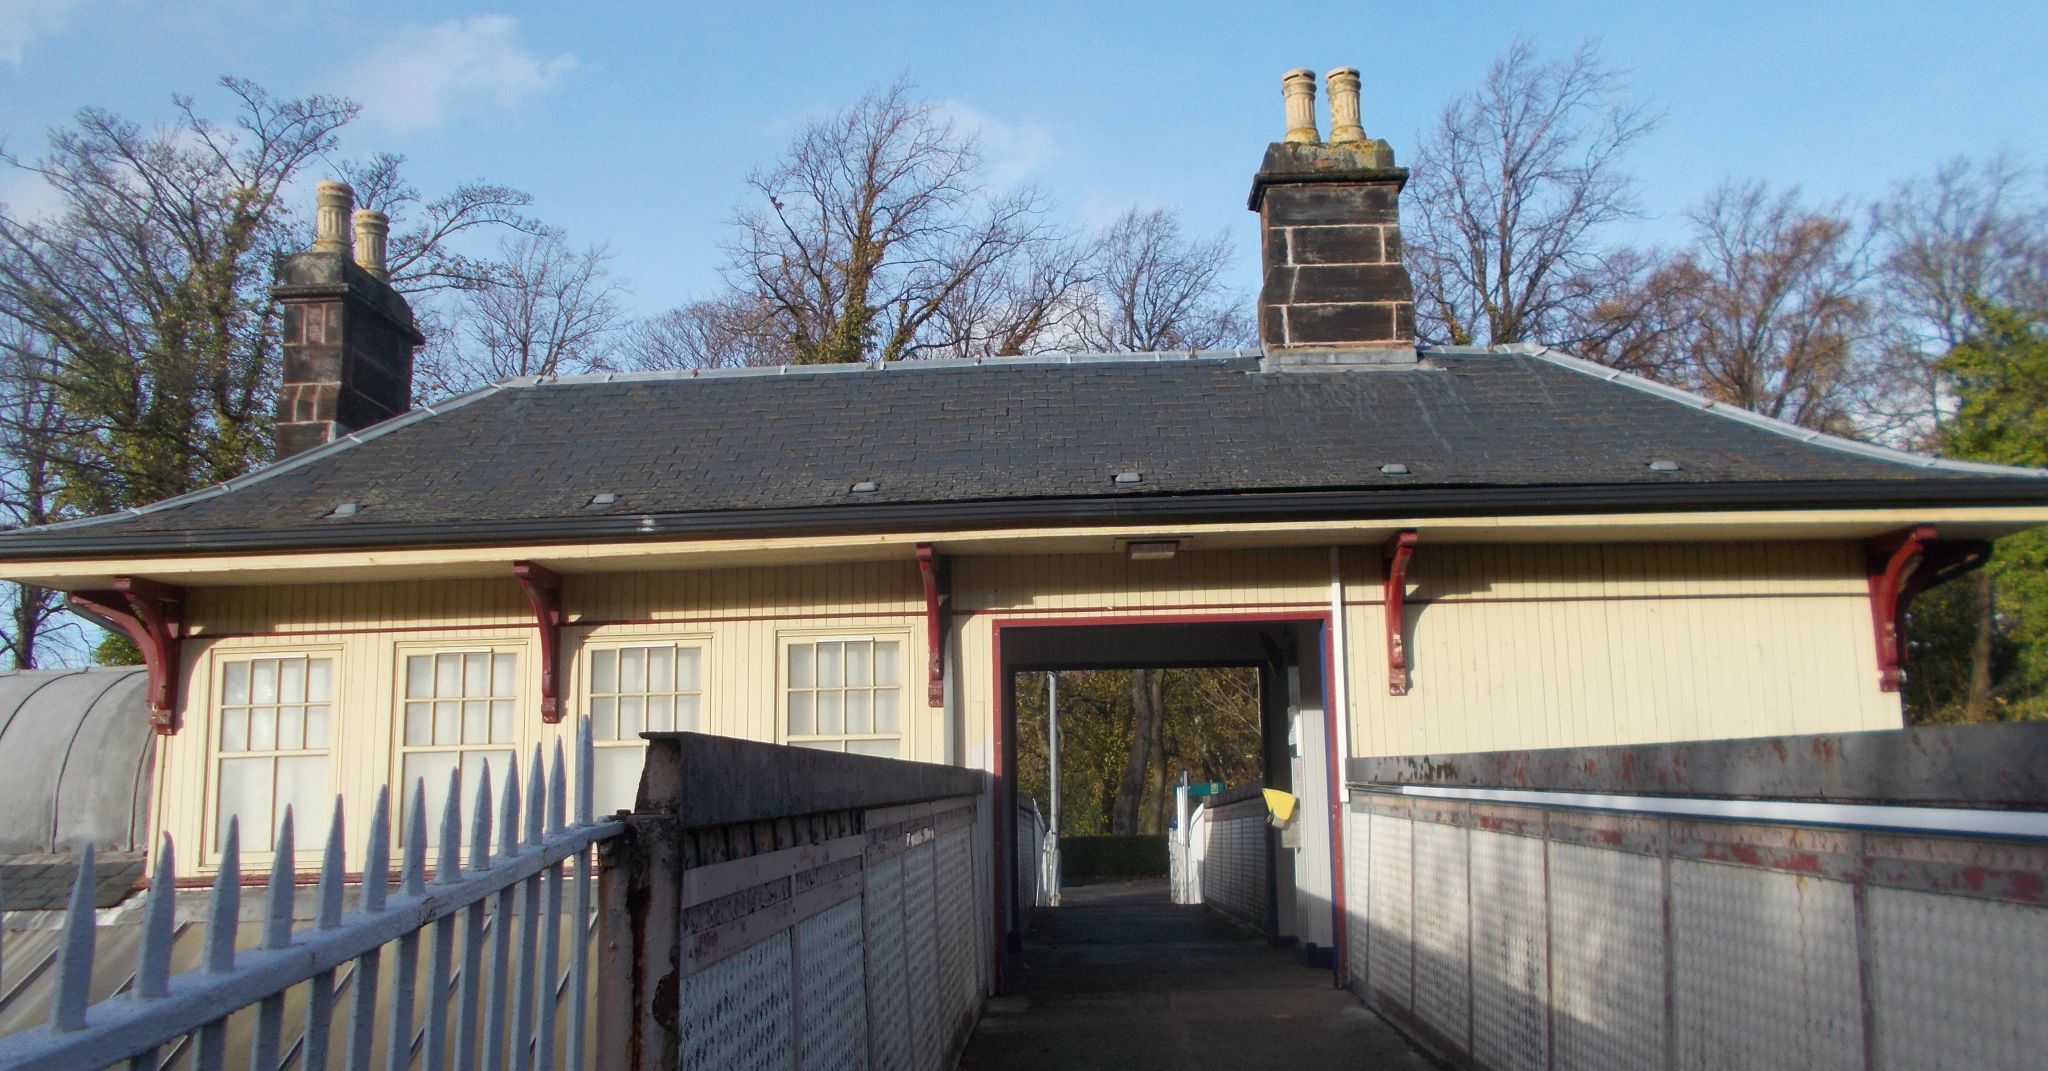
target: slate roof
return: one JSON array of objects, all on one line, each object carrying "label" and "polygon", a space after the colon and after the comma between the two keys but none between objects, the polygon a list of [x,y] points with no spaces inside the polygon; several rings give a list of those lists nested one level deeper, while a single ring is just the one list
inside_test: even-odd
[{"label": "slate roof", "polygon": [[[1115,518],[1203,519],[1536,513],[1561,511],[2048,503],[2048,472],[1936,461],[1816,435],[1529,346],[1503,350],[1431,349],[1418,366],[1314,372],[1265,372],[1257,352],[1136,355],[510,381],[430,410],[421,410],[217,488],[123,514],[0,537],[0,558],[147,550],[156,553],[235,548],[453,544],[516,540],[655,537],[702,532],[861,531],[915,525],[1004,526]],[[357,504],[352,516],[330,516],[341,503]]]}]

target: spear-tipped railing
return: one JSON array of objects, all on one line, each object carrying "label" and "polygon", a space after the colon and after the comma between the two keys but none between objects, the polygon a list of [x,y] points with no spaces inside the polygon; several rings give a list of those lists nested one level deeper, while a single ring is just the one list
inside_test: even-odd
[{"label": "spear-tipped railing", "polygon": [[[253,1008],[247,1064],[235,1052],[231,1066],[325,1071],[344,988],[349,1002],[341,1060],[348,1071],[388,1068],[582,1068],[586,1036],[593,845],[621,832],[620,822],[592,818],[592,752],[587,718],[577,734],[575,776],[569,776],[559,741],[547,771],[537,746],[526,769],[524,793],[518,768],[500,772],[496,800],[488,767],[476,781],[467,842],[463,841],[460,771],[451,772],[432,881],[428,881],[424,784],[412,785],[396,893],[392,892],[390,791],[381,789],[372,813],[354,911],[344,912],[344,825],[339,800],[329,830],[309,928],[294,928],[295,864],[293,818],[288,808],[277,833],[257,947],[237,952],[241,886],[238,826],[231,820],[207,911],[205,943],[197,967],[173,976],[174,844],[166,835],[156,855],[131,987],[95,1004],[90,1001],[95,956],[94,855],[82,853],[64,924],[47,1024],[0,1040],[0,1071],[36,1069],[157,1068],[191,1050],[201,1071],[230,1067],[228,1020]],[[559,976],[564,879],[575,883],[569,974],[562,985],[538,983]],[[423,1024],[413,1024],[423,931],[432,935]],[[287,994],[304,985],[303,1023],[287,1023]],[[384,1051],[375,1044],[380,998],[386,1001]],[[576,795],[573,822],[564,820],[571,785]],[[457,926],[463,931],[461,964],[455,962]],[[390,984],[379,988],[389,946]]]}]

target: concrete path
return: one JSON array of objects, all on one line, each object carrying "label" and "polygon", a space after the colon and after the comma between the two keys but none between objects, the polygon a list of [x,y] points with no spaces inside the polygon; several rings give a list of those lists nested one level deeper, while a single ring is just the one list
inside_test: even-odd
[{"label": "concrete path", "polygon": [[990,1002],[961,1063],[962,1071],[1005,1071],[1009,1069],[1117,1069],[1125,1071],[1276,1068],[1288,1071],[1418,1069],[1434,1066],[1348,992],[1332,988],[1330,971],[1303,967],[1295,950],[1281,949],[1201,908],[1172,905],[1163,879],[1067,886],[1059,909],[1038,909],[1020,960],[1013,963],[1013,993]]}]

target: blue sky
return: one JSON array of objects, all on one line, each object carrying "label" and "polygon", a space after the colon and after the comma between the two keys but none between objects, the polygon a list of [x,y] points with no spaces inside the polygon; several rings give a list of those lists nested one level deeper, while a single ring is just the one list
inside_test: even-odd
[{"label": "blue sky", "polygon": [[[211,82],[221,73],[247,75],[277,93],[345,92],[364,103],[364,116],[346,132],[346,156],[384,149],[408,155],[414,180],[430,193],[467,177],[490,177],[536,194],[536,212],[581,242],[609,242],[636,310],[654,311],[713,290],[727,218],[749,167],[772,157],[801,122],[903,75],[981,135],[999,178],[1039,184],[1082,226],[1134,204],[1174,206],[1197,232],[1230,231],[1243,252],[1232,279],[1246,291],[1256,287],[1254,226],[1243,200],[1264,145],[1282,131],[1278,76],[1290,66],[1363,68],[1365,127],[1392,142],[1403,160],[1446,100],[1477,83],[1489,61],[1522,35],[1553,56],[1592,36],[1666,119],[1630,158],[1650,217],[1632,235],[1652,242],[1677,236],[1683,210],[1724,178],[1762,178],[1830,199],[1871,197],[1952,157],[2009,150],[2038,165],[2048,100],[2048,5],[1885,3],[1550,4],[1389,2],[1262,4],[953,3],[385,4],[248,0],[172,4],[122,0],[0,0],[0,137],[14,153],[35,155],[46,129],[88,103],[144,119],[165,114],[173,91],[225,109]],[[16,176],[0,175],[0,201],[32,207],[40,195]]]}]

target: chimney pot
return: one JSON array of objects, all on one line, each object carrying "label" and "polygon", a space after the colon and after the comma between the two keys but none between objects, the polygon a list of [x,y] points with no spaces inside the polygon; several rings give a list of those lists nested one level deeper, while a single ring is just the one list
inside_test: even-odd
[{"label": "chimney pot", "polygon": [[353,190],[348,184],[337,181],[325,180],[316,185],[316,207],[315,234],[312,251],[326,253],[348,253],[350,249],[349,218],[353,208]]},{"label": "chimney pot", "polygon": [[1314,114],[1315,74],[1305,67],[1289,70],[1283,77],[1283,93],[1287,126],[1283,141],[1289,143],[1315,144],[1321,141]]},{"label": "chimney pot", "polygon": [[363,209],[354,212],[353,219],[355,244],[354,259],[363,270],[381,281],[389,282],[389,273],[386,266],[387,244],[389,220],[385,212]]},{"label": "chimney pot", "polygon": [[1360,119],[1360,72],[1354,67],[1339,67],[1327,73],[1326,78],[1330,102],[1332,123],[1329,143],[1335,145],[1345,145],[1367,141]]}]

